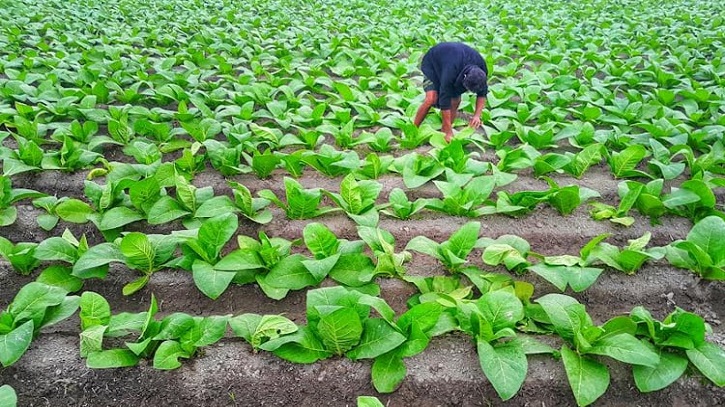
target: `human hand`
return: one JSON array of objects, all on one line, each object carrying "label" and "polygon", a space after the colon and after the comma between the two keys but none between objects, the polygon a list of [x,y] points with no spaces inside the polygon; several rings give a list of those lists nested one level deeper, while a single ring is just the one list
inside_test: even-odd
[{"label": "human hand", "polygon": [[481,125],[481,121],[480,117],[476,116],[473,116],[469,122],[469,126],[472,128],[476,129],[480,127]]},{"label": "human hand", "polygon": [[451,131],[445,133],[445,141],[449,143],[453,137],[453,132]]}]

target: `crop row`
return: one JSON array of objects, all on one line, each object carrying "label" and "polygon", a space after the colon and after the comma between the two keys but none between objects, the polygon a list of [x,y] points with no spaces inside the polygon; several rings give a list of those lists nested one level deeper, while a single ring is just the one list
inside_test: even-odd
[{"label": "crop row", "polygon": [[[81,296],[71,295],[79,287],[71,287],[69,278],[51,280],[45,272],[38,281],[25,285],[2,315],[0,357],[4,367],[13,364],[29,347],[33,337],[42,329],[69,317],[80,308],[80,353],[90,368],[113,368],[134,366],[142,359],[150,359],[156,369],[174,369],[181,366],[180,359],[192,358],[202,348],[218,341],[226,335],[228,326],[255,350],[263,350],[295,363],[311,363],[332,357],[372,360],[372,379],[374,387],[381,393],[393,392],[406,377],[405,359],[424,351],[433,337],[453,332],[463,332],[475,341],[482,371],[502,399],[507,400],[517,393],[527,374],[527,355],[548,354],[562,361],[575,398],[579,405],[588,405],[601,396],[609,386],[609,370],[599,359],[603,356],[631,365],[636,387],[643,392],[659,390],[675,382],[690,365],[719,386],[725,384],[722,368],[725,362],[725,351],[704,339],[710,327],[697,315],[678,309],[661,321],[655,320],[644,307],[636,307],[627,315],[617,316],[598,326],[594,325],[584,306],[573,298],[562,294],[548,294],[534,299],[532,285],[498,274],[480,273],[467,281],[456,275],[412,279],[419,292],[408,299],[408,310],[398,317],[384,300],[363,290],[341,286],[314,289],[307,292],[306,325],[298,325],[283,316],[255,314],[196,316],[175,312],[158,319],[158,305],[153,297],[148,311],[139,313],[112,313],[109,303],[99,294],[86,290]],[[558,349],[536,339],[532,335],[552,335]]]}]

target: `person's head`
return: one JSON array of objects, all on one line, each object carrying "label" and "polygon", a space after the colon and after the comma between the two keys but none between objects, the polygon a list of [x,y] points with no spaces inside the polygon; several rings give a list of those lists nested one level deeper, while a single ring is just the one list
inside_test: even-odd
[{"label": "person's head", "polygon": [[480,92],[485,88],[487,81],[487,76],[485,72],[480,68],[474,65],[465,75],[463,79],[463,84],[466,89],[471,92],[476,93]]}]

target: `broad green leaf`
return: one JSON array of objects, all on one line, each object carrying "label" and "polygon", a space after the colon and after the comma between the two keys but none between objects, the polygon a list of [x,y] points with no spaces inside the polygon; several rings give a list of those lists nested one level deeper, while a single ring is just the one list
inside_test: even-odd
[{"label": "broad green leaf", "polygon": [[17,323],[30,319],[35,320],[37,325],[40,323],[47,308],[53,306],[60,304],[66,296],[67,292],[65,289],[36,282],[30,282],[21,288],[9,306],[8,311]]},{"label": "broad green leaf", "polygon": [[126,207],[114,207],[101,215],[101,219],[99,225],[99,229],[103,231],[115,229],[140,220],[145,219],[142,215],[131,209]]},{"label": "broad green leaf", "polygon": [[654,367],[658,364],[659,359],[656,353],[652,351],[636,338],[630,334],[624,333],[613,335],[607,335],[602,337],[594,343],[592,348],[587,351],[588,353],[607,356],[628,364],[639,365]]},{"label": "broad green leaf", "polygon": [[86,291],[81,296],[80,309],[81,329],[85,331],[88,328],[99,325],[108,325],[111,317],[111,312],[109,302],[102,296],[94,292]]},{"label": "broad green leaf", "polygon": [[91,247],[76,261],[73,267],[72,275],[81,279],[96,278],[104,278],[108,270],[100,267],[105,266],[112,262],[125,262],[125,258],[118,247],[118,246],[112,243],[102,243]]},{"label": "broad green leaf", "polygon": [[687,240],[700,246],[705,252],[709,254],[714,264],[723,264],[725,267],[725,220],[716,216],[710,216],[701,220],[695,224],[687,236]]},{"label": "broad green leaf", "polygon": [[72,245],[69,241],[60,237],[51,237],[41,242],[37,247],[34,254],[37,259],[48,261],[61,261],[73,264],[77,259],[78,253],[78,249]]},{"label": "broad green leaf", "polygon": [[324,224],[313,222],[306,225],[303,231],[303,237],[307,247],[316,259],[324,259],[338,252],[339,243],[338,239]]},{"label": "broad green leaf", "polygon": [[55,208],[55,212],[59,217],[65,221],[73,223],[86,223],[88,220],[88,216],[94,213],[94,210],[86,203],[77,199],[67,199],[59,203]]},{"label": "broad green leaf", "polygon": [[210,259],[216,259],[224,246],[236,232],[238,228],[238,219],[236,215],[232,214],[224,214],[209,219],[204,222],[199,230],[197,240],[205,250]]},{"label": "broad green leaf", "polygon": [[32,320],[31,320],[24,323],[8,333],[0,336],[0,364],[5,367],[11,366],[13,364],[24,354],[29,347],[33,338],[34,325]]},{"label": "broad green leaf", "polygon": [[138,232],[132,232],[123,237],[120,243],[119,248],[121,252],[126,258],[126,262],[129,267],[137,269],[147,273],[151,272],[154,268],[154,259],[156,255],[156,252],[149,239],[145,234]]},{"label": "broad green leaf", "polygon": [[168,340],[161,343],[154,354],[153,365],[154,369],[167,370],[172,370],[182,366],[178,359],[181,358],[187,358],[191,355],[184,350],[179,342],[171,340]]},{"label": "broad green leaf", "polygon": [[725,386],[725,351],[720,347],[714,344],[707,342],[703,342],[695,348],[686,350],[686,354],[692,364],[704,375],[719,387]]},{"label": "broad green leaf", "polygon": [[367,319],[364,324],[363,334],[359,344],[353,349],[347,353],[347,356],[353,360],[374,358],[393,350],[405,341],[406,337],[391,327],[389,323],[382,319]]},{"label": "broad green leaf", "polygon": [[299,363],[308,364],[330,357],[331,353],[325,349],[323,343],[312,333],[312,329],[308,327],[303,327],[295,332],[273,339],[261,344],[260,348],[275,353],[276,356],[294,363]]},{"label": "broad green leaf", "polygon": [[234,278],[236,273],[234,272],[217,270],[209,264],[201,260],[195,260],[192,266],[192,270],[194,282],[198,289],[208,297],[212,299],[217,299],[228,287]]},{"label": "broad green leaf", "polygon": [[[13,388],[8,385],[2,385],[0,388],[0,405],[7,407],[17,407],[17,396]],[[365,400],[362,396],[358,398],[358,406],[376,407],[372,400]],[[361,403],[361,399],[363,399]]]},{"label": "broad green leaf", "polygon": [[485,293],[477,303],[478,307],[484,319],[490,324],[493,329],[494,333],[504,328],[513,328],[517,322],[521,320],[524,316],[524,309],[522,303],[512,292],[501,290]]},{"label": "broad green leaf", "polygon": [[391,393],[397,389],[404,379],[407,373],[407,369],[401,357],[394,352],[391,352],[377,357],[373,363],[371,373],[373,385],[378,392],[383,393]]},{"label": "broad green leaf", "polygon": [[357,407],[385,407],[376,397],[372,396],[358,396],[357,401]]},{"label": "broad green leaf", "polygon": [[86,362],[87,367],[94,369],[115,368],[137,366],[139,359],[134,353],[129,350],[123,349],[112,349],[98,352],[89,353]]},{"label": "broad green leaf", "polygon": [[[684,357],[673,353],[663,352],[659,352],[659,363],[653,367],[638,365],[633,365],[632,370],[635,383],[640,392],[646,393],[663,389],[673,383],[682,376],[688,365],[688,360]],[[654,347],[650,345],[652,351]]]},{"label": "broad green leaf", "polygon": [[483,339],[477,338],[477,350],[481,367],[484,373],[493,386],[501,399],[505,401],[513,397],[519,390],[526,376],[528,365],[522,344],[516,341],[511,341],[493,346]]},{"label": "broad green leaf", "polygon": [[96,352],[100,352],[104,349],[102,348],[104,334],[108,327],[105,325],[94,325],[96,326],[91,326],[83,330],[80,334],[80,354],[82,358],[86,358],[90,354]]},{"label": "broad green leaf", "polygon": [[317,325],[317,331],[326,348],[340,356],[351,349],[359,343],[363,332],[363,326],[357,312],[352,308],[341,308],[327,315],[322,315]]},{"label": "broad green leaf", "polygon": [[36,280],[37,282],[62,288],[68,292],[75,292],[79,290],[83,287],[83,280],[76,277],[71,274],[72,271],[70,267],[55,265],[43,270]]},{"label": "broad green leaf", "polygon": [[604,394],[609,385],[610,379],[609,371],[606,366],[594,360],[581,356],[564,345],[561,349],[561,354],[567,377],[569,383],[578,405],[583,407],[591,404]]}]

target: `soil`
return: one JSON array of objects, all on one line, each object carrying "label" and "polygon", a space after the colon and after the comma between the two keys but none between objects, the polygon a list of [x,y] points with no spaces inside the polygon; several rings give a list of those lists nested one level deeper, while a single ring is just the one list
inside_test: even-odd
[{"label": "soil", "polygon": [[[405,360],[408,372],[402,386],[393,394],[379,394],[371,387],[370,362],[335,358],[310,365],[291,364],[265,352],[254,353],[248,345],[230,333],[219,343],[204,349],[173,372],[154,370],[147,361],[134,368],[107,370],[88,370],[78,351],[79,321],[77,315],[44,331],[34,342],[29,350],[14,366],[0,370],[0,382],[14,386],[22,406],[227,406],[354,406],[358,395],[375,395],[387,406],[575,406],[561,362],[545,356],[530,356],[527,379],[517,396],[503,404],[481,372],[474,345],[466,335],[449,335],[434,339],[422,354]],[[582,293],[566,292],[583,303],[597,324],[642,304],[659,320],[678,307],[701,314],[714,330],[710,340],[725,345],[725,284],[700,280],[688,271],[669,266],[664,260],[647,263],[636,275],[630,276],[607,269],[593,286]],[[162,315],[180,311],[194,315],[283,314],[300,324],[305,322],[305,291],[292,292],[280,302],[267,298],[256,285],[232,286],[216,301],[206,298],[195,286],[188,272],[164,270],[155,273],[146,288],[131,296],[122,296],[121,288],[136,277],[135,272],[113,264],[106,280],[87,281],[84,289],[100,293],[110,302],[113,313],[146,311],[152,292],[159,301]],[[621,246],[647,232],[653,233],[650,245],[661,246],[685,237],[693,224],[683,218],[663,217],[660,225],[651,225],[648,219],[635,215],[636,223],[629,228],[592,220],[585,205],[566,218],[544,204],[535,211],[525,217],[487,216],[476,220],[482,222],[482,235],[494,238],[506,234],[517,234],[529,242],[533,251],[547,255],[576,254],[590,239],[602,233],[613,233],[607,242]],[[725,405],[725,389],[715,387],[692,371],[665,390],[643,395],[636,390],[629,369],[619,363],[610,363],[612,384],[594,406],[698,406]],[[441,242],[470,219],[424,211],[415,220],[401,221],[381,216],[380,226],[396,236],[396,250],[403,250],[408,241],[419,234]],[[81,225],[62,222],[50,233],[39,228],[34,219],[42,212],[26,201],[20,203],[16,224],[0,229],[0,234],[9,240],[39,242],[68,228],[77,236],[85,232],[92,245],[104,240],[92,223]],[[71,174],[48,171],[37,174],[23,174],[13,177],[14,188],[29,188],[62,196],[82,197],[86,172]],[[561,185],[576,184],[597,190],[605,203],[617,205],[617,183],[604,165],[590,169],[581,180],[559,175],[552,177]],[[262,226],[240,218],[239,233],[254,236],[261,230],[274,237],[298,239],[308,221],[287,220],[281,210],[273,207],[274,221]],[[406,309],[406,300],[415,293],[415,287],[400,280],[378,279],[382,296],[400,316]],[[0,308],[5,308],[20,288],[36,276],[20,276],[4,261],[0,263]],[[381,177],[383,188],[378,203],[387,202],[388,192],[397,187],[405,190],[410,199],[440,196],[432,183],[412,191],[405,188],[399,175],[394,174]],[[424,276],[443,275],[447,273],[438,260],[413,252],[413,259],[407,266],[408,274]],[[246,185],[253,193],[267,188],[284,197],[281,180],[285,173],[278,171],[268,180],[259,180],[253,175],[242,175],[231,178]],[[340,212],[318,218],[341,238],[357,239],[355,224]],[[193,182],[198,186],[212,186],[217,194],[232,195],[224,178],[212,169],[198,174]],[[298,181],[307,188],[339,189],[340,178],[330,178],[308,170]],[[500,190],[513,191],[547,189],[546,183],[522,172],[516,181]],[[154,227],[138,221],[126,229],[155,233],[166,233],[183,228],[180,221]],[[558,290],[534,274],[512,276],[534,284],[536,297]],[[468,257],[469,263],[484,268],[479,250]],[[236,243],[230,243],[224,252],[233,250]]]}]

